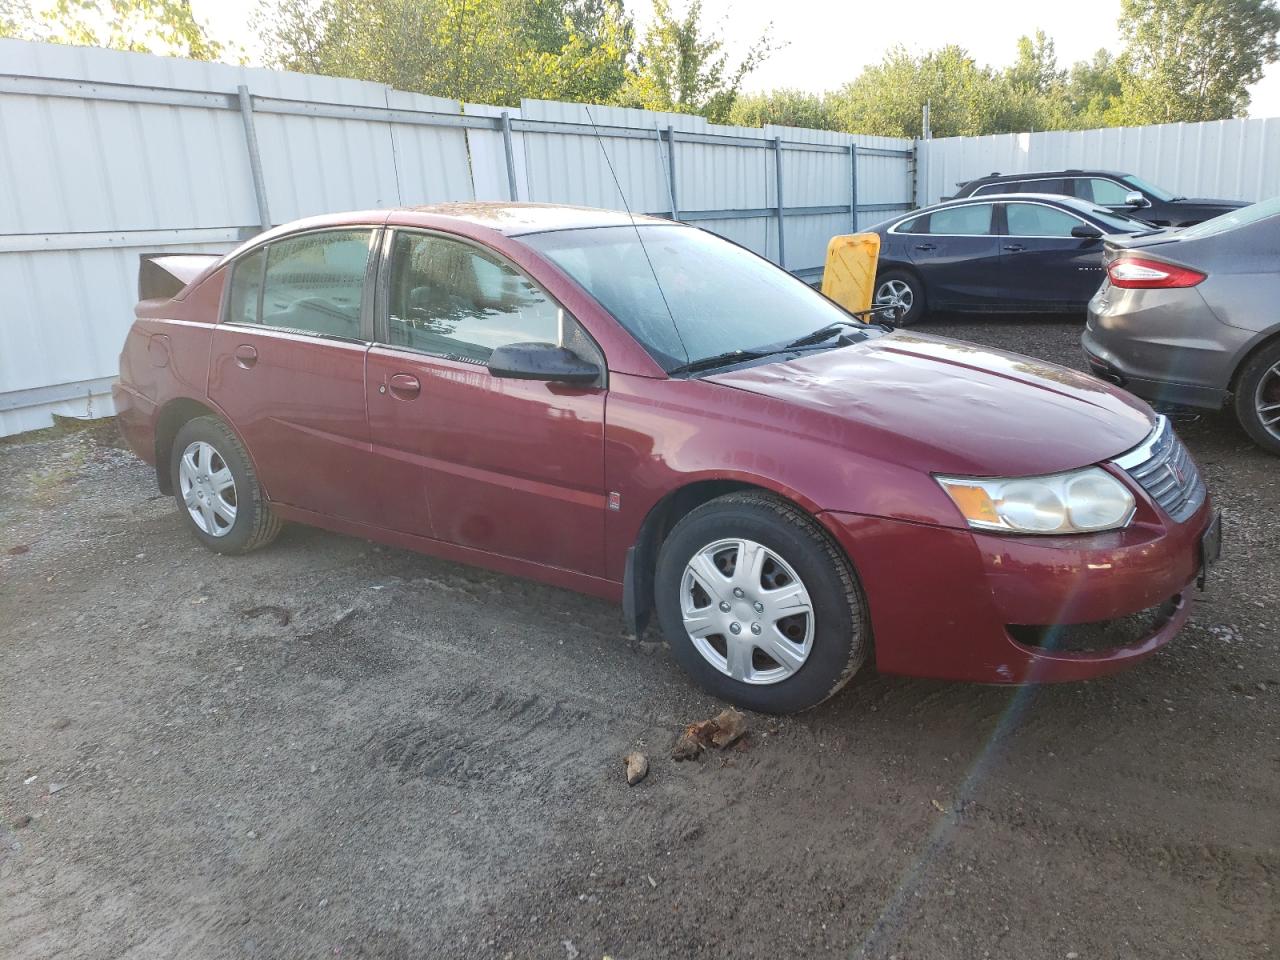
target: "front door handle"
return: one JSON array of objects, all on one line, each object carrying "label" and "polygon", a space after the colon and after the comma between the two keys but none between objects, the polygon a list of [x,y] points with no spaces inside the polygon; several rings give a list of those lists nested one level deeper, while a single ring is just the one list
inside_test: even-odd
[{"label": "front door handle", "polygon": [[914,249],[925,251],[930,251],[936,249],[936,245],[929,243],[922,244],[916,244]]},{"label": "front door handle", "polygon": [[1008,244],[1003,247],[1004,251],[1013,252],[1019,252],[1025,250],[1024,246],[1020,244]]},{"label": "front door handle", "polygon": [[234,350],[234,357],[237,364],[244,369],[248,369],[254,366],[258,360],[258,351],[252,345],[246,344],[241,344]]},{"label": "front door handle", "polygon": [[419,395],[421,388],[419,380],[415,376],[401,373],[392,376],[389,381],[389,389],[391,394],[400,400],[412,400]]}]

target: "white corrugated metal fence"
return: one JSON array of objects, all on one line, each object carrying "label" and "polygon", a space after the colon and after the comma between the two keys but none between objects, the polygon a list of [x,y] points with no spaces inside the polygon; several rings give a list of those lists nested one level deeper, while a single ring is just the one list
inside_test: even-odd
[{"label": "white corrugated metal fence", "polygon": [[762,130],[713,126],[700,117],[537,101],[513,110],[426,97],[364,82],[86,48],[0,40],[0,349],[0,436],[45,426],[53,413],[81,416],[110,413],[109,386],[132,315],[139,253],[170,249],[221,253],[267,226],[318,213],[456,200],[509,199],[585,204],[677,216],[733,238],[806,277],[817,274],[830,236],[859,225],[911,206],[915,181],[910,141],[778,128]]}]

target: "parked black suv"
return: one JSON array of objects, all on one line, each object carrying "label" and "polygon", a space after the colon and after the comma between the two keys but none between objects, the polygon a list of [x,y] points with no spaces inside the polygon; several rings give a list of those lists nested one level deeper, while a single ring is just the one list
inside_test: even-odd
[{"label": "parked black suv", "polygon": [[1187,226],[1248,205],[1242,201],[1188,198],[1174,195],[1131,174],[1111,171],[1070,169],[1049,172],[1006,174],[995,173],[958,184],[956,199],[979,195],[1018,193],[1058,194],[1077,197],[1158,226]]}]

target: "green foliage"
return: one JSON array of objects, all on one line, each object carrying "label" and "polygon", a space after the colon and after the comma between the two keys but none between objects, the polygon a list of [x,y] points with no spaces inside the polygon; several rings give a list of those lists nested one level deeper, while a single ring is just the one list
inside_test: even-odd
[{"label": "green foliage", "polygon": [[204,27],[194,17],[186,0],[58,0],[50,6],[38,8],[29,0],[0,0],[0,36],[181,56],[199,60],[215,60],[224,53],[223,46],[209,37]]},{"label": "green foliage", "polygon": [[632,25],[619,0],[367,0],[263,0],[255,21],[266,47],[268,64],[286,69],[376,81],[409,91],[499,105],[517,105],[522,97],[609,102],[626,79],[626,57],[632,45]]},{"label": "green foliage", "polygon": [[764,93],[738,94],[729,113],[728,122],[735,125],[753,127],[776,125],[815,129],[838,129],[836,120],[828,101],[821,95],[795,89],[781,88]]},{"label": "green foliage", "polygon": [[719,33],[703,31],[701,0],[691,0],[683,14],[676,14],[667,0],[653,0],[653,16],[636,51],[632,68],[618,98],[619,104],[653,110],[702,114],[714,122],[726,122],[742,82],[774,49],[764,37],[757,41],[736,66],[732,66]]},{"label": "green foliage", "polygon": [[1245,115],[1249,102],[1247,87],[1260,79],[1265,65],[1276,61],[1280,54],[1275,38],[1280,26],[1280,12],[1271,0],[1123,0],[1120,24],[1127,48],[1122,58],[1121,94],[1116,112],[1116,121],[1136,124],[1213,120]]}]

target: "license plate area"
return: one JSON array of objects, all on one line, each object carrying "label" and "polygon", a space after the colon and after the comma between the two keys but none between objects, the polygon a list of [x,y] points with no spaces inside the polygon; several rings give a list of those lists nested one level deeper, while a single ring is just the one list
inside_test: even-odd
[{"label": "license plate area", "polygon": [[1199,544],[1199,565],[1200,571],[1197,581],[1197,585],[1202,591],[1205,587],[1210,567],[1217,563],[1221,557],[1222,541],[1222,520],[1220,512],[1215,514],[1209,526],[1201,536]]}]

